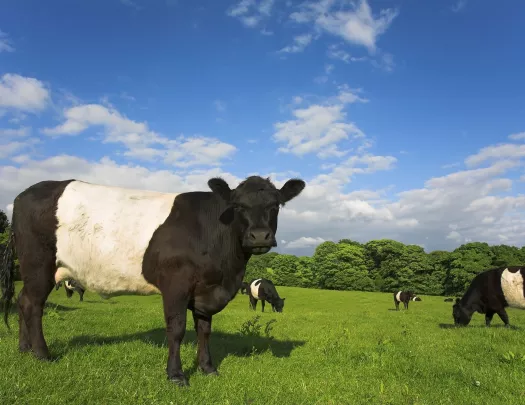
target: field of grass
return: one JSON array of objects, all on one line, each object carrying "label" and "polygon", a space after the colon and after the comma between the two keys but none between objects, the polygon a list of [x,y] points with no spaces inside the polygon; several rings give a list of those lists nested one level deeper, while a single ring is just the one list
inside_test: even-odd
[{"label": "field of grass", "polygon": [[[142,297],[120,297],[105,301],[88,292],[81,304],[77,293],[68,301],[63,289],[51,292],[44,320],[44,330],[50,350],[57,360],[50,363],[39,362],[29,354],[19,354],[17,343],[18,326],[16,312],[10,316],[11,333],[0,324],[0,404],[349,404],[525,404],[525,311],[508,309],[510,321],[517,329],[505,329],[496,315],[490,329],[484,328],[484,317],[477,313],[468,328],[452,328],[451,303],[443,303],[443,297],[422,297],[423,302],[411,302],[408,310],[394,311],[393,294],[329,291],[278,287],[279,293],[286,298],[284,313],[272,313],[268,303],[264,314],[260,312],[260,302],[256,314],[248,308],[248,297],[239,294],[222,313],[214,317],[211,347],[213,359],[220,373],[218,377],[206,376],[197,371],[195,363],[196,344],[190,312],[185,340],[181,351],[183,367],[190,380],[190,388],[178,388],[167,381],[165,371],[167,352],[160,296]],[[254,327],[249,324],[256,315],[260,316]]]}]

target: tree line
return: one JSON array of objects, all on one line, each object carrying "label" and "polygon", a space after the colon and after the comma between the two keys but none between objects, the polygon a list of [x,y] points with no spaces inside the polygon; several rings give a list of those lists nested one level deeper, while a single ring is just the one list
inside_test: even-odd
[{"label": "tree line", "polygon": [[[364,243],[342,238],[338,243],[329,241],[319,244],[312,256],[298,256],[273,252],[262,255],[252,256],[248,263],[244,279],[248,281],[254,278],[266,278],[272,280],[276,285],[322,289],[391,292],[401,289],[410,290],[423,295],[459,295],[464,292],[475,275],[489,268],[503,266],[522,265],[525,261],[525,248],[505,245],[492,245],[482,242],[473,242],[461,245],[451,252],[438,250],[427,253],[418,245],[406,245],[400,242],[388,239],[374,240]],[[0,257],[2,257],[8,238],[10,225],[6,214],[0,210]],[[18,260],[14,262],[18,273]],[[20,279],[18,274],[15,279]]]}]

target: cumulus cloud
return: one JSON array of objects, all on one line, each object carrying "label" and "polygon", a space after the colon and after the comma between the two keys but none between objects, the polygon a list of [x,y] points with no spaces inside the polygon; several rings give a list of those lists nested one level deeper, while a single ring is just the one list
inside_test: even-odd
[{"label": "cumulus cloud", "polygon": [[67,108],[64,112],[65,121],[54,128],[45,128],[41,131],[48,136],[78,135],[91,127],[103,127],[105,131],[104,143],[114,143],[124,145],[126,149],[123,154],[128,157],[145,161],[161,158],[164,163],[184,168],[199,165],[211,166],[220,164],[222,160],[230,157],[237,151],[236,147],[213,138],[198,136],[187,137],[183,136],[173,139],[162,136],[150,129],[147,123],[134,121],[128,118],[111,106],[106,106],[98,104],[85,104]]},{"label": "cumulus cloud", "polygon": [[322,238],[318,237],[301,237],[293,241],[291,241],[287,243],[285,242],[287,248],[295,249],[300,248],[309,248],[314,247],[326,241]]},{"label": "cumulus cloud", "polygon": [[309,23],[313,24],[316,30],[320,32],[324,32],[343,39],[349,43],[365,47],[372,53],[376,51],[376,44],[380,36],[386,32],[398,14],[398,11],[390,8],[381,10],[378,16],[374,17],[370,6],[367,0],[360,0],[358,4],[337,0],[322,0],[318,1],[308,1],[301,4],[300,11],[293,12],[290,16],[291,20],[299,24]]},{"label": "cumulus cloud", "polygon": [[0,77],[0,108],[4,108],[8,110],[17,110],[27,112],[36,112],[45,109],[50,100],[49,92],[41,81],[30,77],[26,77],[16,74],[7,73]]},{"label": "cumulus cloud", "polygon": [[364,138],[363,132],[352,122],[347,122],[347,115],[344,111],[345,105],[360,102],[364,103],[368,101],[343,85],[336,96],[328,99],[323,104],[312,104],[306,107],[297,108],[292,111],[293,118],[287,121],[274,124],[275,132],[273,136],[274,141],[285,145],[279,148],[279,152],[290,153],[300,156],[313,153],[322,158],[333,156],[340,157],[345,155],[349,151],[343,151],[338,148],[338,143],[344,140]]}]

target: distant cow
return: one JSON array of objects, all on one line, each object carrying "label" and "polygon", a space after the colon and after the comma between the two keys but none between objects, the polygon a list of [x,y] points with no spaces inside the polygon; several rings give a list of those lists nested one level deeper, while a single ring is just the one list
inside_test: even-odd
[{"label": "distant cow", "polygon": [[[64,281],[64,287],[66,291],[66,294],[67,298],[71,298],[74,292],[78,292],[80,299],[81,303],[83,300],[83,296],[85,291],[79,283],[73,280],[68,280]],[[61,282],[60,282],[56,284],[56,290],[57,290],[61,287],[63,283]]]},{"label": "distant cow", "polygon": [[[396,293],[394,293],[394,301],[396,308],[396,310],[399,310],[399,302],[403,302],[405,310],[406,309],[408,309],[408,303],[415,298],[417,298],[416,294],[410,291],[399,291]],[[420,298],[419,301],[421,300]]]},{"label": "distant cow", "polygon": [[412,298],[412,301],[422,301],[422,299],[420,297],[416,296]]},{"label": "distant cow", "polygon": [[489,269],[475,276],[466,292],[461,299],[457,297],[453,309],[453,316],[455,324],[459,326],[465,326],[470,323],[473,313],[477,312],[485,315],[486,326],[490,326],[494,313],[498,315],[504,323],[505,327],[509,327],[509,322],[505,307],[525,309],[525,267],[513,266]]},{"label": "distant cow", "polygon": [[443,301],[446,302],[453,302],[454,301],[453,298],[447,298]]},{"label": "distant cow", "polygon": [[306,185],[301,179],[290,179],[279,189],[267,178],[250,176],[233,189],[222,178],[212,178],[207,182],[211,192],[199,191],[179,193],[165,193],[92,184],[77,180],[43,181],[31,186],[18,195],[14,201],[11,232],[0,272],[5,325],[14,293],[14,248],[18,256],[23,287],[19,295],[19,350],[24,351],[32,350],[38,359],[50,359],[42,327],[43,307],[55,283],[68,279],[75,279],[85,288],[102,296],[162,294],[168,349],[167,375],[169,380],[181,385],[189,385],[182,369],[180,347],[185,333],[187,310],[191,310],[198,341],[197,365],[206,374],[217,374],[210,355],[209,340],[213,315],[222,311],[238,292],[251,256],[266,253],[276,246],[276,234],[280,207],[300,194]]},{"label": "distant cow", "polygon": [[273,311],[282,312],[284,305],[285,298],[281,298],[278,293],[272,281],[265,279],[253,279],[249,284],[248,292],[249,298],[250,306],[255,312],[257,303],[260,299],[262,307],[262,312],[264,312],[265,301],[268,301],[271,305]]}]

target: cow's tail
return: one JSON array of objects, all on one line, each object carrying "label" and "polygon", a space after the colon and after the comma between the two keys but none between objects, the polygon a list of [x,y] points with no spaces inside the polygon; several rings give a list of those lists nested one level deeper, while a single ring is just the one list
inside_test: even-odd
[{"label": "cow's tail", "polygon": [[10,229],[7,243],[4,252],[0,266],[0,284],[2,295],[0,302],[2,306],[4,314],[4,322],[9,330],[8,317],[12,305],[12,301],[15,293],[14,278],[15,269],[14,256],[14,233],[12,229]]}]

